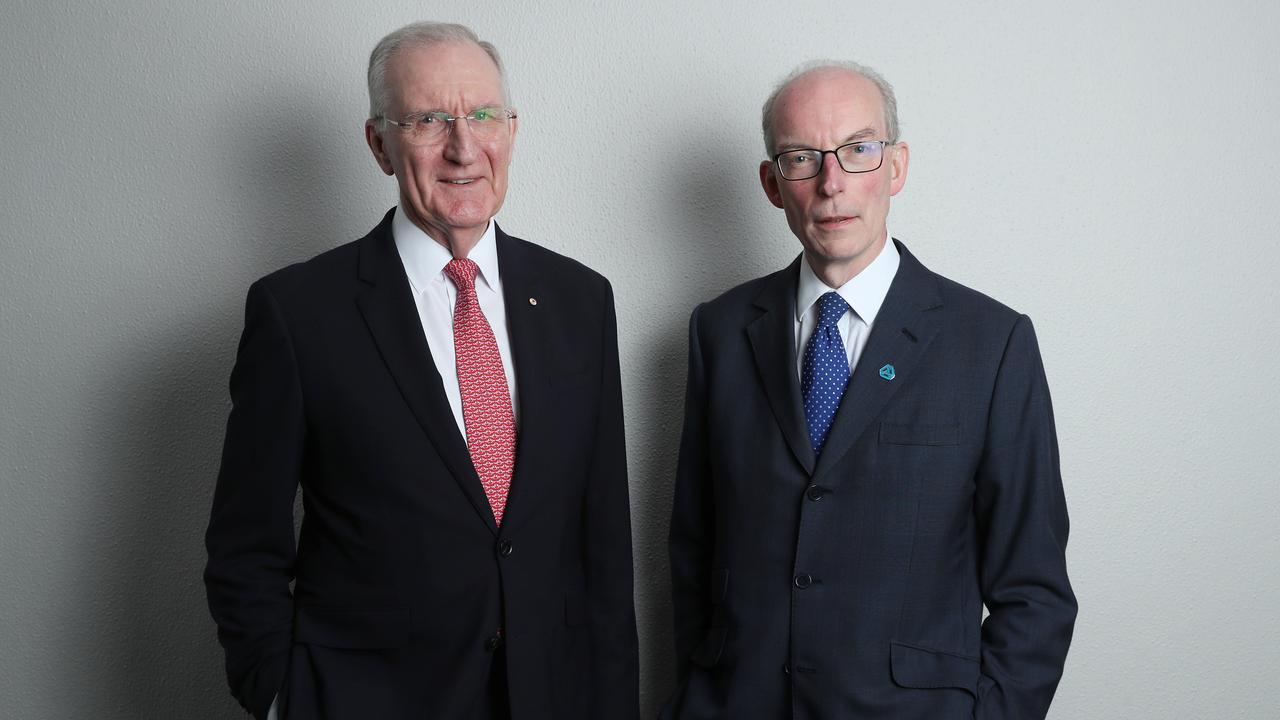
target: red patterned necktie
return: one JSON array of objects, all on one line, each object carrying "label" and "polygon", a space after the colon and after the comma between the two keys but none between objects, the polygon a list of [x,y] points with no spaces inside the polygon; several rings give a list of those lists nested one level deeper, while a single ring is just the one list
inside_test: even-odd
[{"label": "red patterned necktie", "polygon": [[469,452],[484,489],[497,524],[501,524],[509,490],[515,456],[515,433],[513,412],[509,389],[495,337],[479,305],[474,282],[479,269],[476,263],[467,258],[455,258],[445,266],[444,271],[458,289],[453,322],[456,364]]}]

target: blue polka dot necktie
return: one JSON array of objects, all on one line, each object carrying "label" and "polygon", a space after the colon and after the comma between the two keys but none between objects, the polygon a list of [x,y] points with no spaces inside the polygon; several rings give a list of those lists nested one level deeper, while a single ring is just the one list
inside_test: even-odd
[{"label": "blue polka dot necktie", "polygon": [[806,420],[815,457],[820,456],[836,411],[839,405],[850,376],[848,358],[836,323],[850,307],[837,292],[829,291],[818,299],[819,317],[818,324],[808,342],[803,360],[801,384]]}]

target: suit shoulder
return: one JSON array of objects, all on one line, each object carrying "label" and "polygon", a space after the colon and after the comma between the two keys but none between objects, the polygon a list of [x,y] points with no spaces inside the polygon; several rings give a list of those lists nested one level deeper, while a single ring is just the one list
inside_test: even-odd
[{"label": "suit shoulder", "polygon": [[604,275],[577,260],[549,249],[536,243],[503,233],[503,244],[499,246],[500,258],[504,250],[512,255],[514,262],[527,264],[536,269],[538,273],[562,285],[570,286],[575,285],[591,288],[598,292],[612,292],[611,283]]},{"label": "suit shoulder", "polygon": [[783,273],[795,270],[791,266],[765,276],[744,282],[727,290],[703,304],[709,307],[716,308],[734,307],[752,303],[769,284],[782,280]]},{"label": "suit shoulder", "polygon": [[935,273],[939,289],[946,305],[954,307],[958,311],[995,320],[1013,322],[1022,315],[1017,311],[981,292]]},{"label": "suit shoulder", "polygon": [[306,292],[312,288],[331,289],[335,287],[335,282],[348,278],[355,279],[356,275],[359,251],[359,244],[364,240],[355,240],[323,252],[307,260],[291,264],[272,272],[258,280],[255,284],[267,286],[274,295],[292,295],[299,292]]},{"label": "suit shoulder", "polygon": [[990,347],[1005,347],[1020,325],[1030,325],[1029,318],[1018,311],[983,293],[931,271],[926,271],[934,278],[944,311],[950,319],[951,325],[960,330],[959,334],[973,344]]},{"label": "suit shoulder", "polygon": [[760,315],[758,303],[762,296],[779,292],[781,288],[785,297],[794,296],[794,278],[789,278],[788,274],[794,275],[796,271],[794,263],[787,267],[764,276],[741,283],[698,305],[693,312],[699,326],[705,329],[728,328],[739,327]]},{"label": "suit shoulder", "polygon": [[895,283],[904,276],[911,287],[928,294],[924,289],[931,283],[936,289],[938,298],[949,313],[962,317],[968,317],[987,322],[1014,324],[1021,314],[989,296],[935,272],[926,266],[900,241],[895,241],[900,254],[899,278],[895,278]]}]

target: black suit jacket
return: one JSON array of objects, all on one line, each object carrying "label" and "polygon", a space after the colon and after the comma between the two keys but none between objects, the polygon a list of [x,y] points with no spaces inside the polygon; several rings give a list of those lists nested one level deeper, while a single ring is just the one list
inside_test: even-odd
[{"label": "black suit jacket", "polygon": [[[496,242],[519,395],[517,457],[504,523],[498,529],[433,363],[406,275],[392,239],[390,212],[368,236],[258,280],[248,293],[245,327],[231,379],[232,408],[206,542],[209,556],[205,580],[234,696],[259,719],[279,692],[283,716],[291,718],[471,718],[488,691],[490,660],[497,645],[505,646],[513,720],[637,716],[638,674],[628,497],[614,307],[609,282],[581,264],[496,230]],[[301,484],[305,511],[296,551],[291,506]]]},{"label": "black suit jacket", "polygon": [[900,243],[901,263],[833,422],[824,452],[816,459],[807,435],[796,368],[794,329],[797,264],[728,292],[696,309],[691,318],[687,404],[670,539],[680,689],[663,714],[682,720],[1031,719],[1044,717],[1062,671],[1077,609],[1064,558],[1068,527],[1049,393],[1029,319],[927,270]]}]

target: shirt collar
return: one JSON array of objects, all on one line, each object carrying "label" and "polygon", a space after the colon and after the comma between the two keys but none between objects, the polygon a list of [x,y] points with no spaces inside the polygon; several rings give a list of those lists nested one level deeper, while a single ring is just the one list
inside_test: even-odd
[{"label": "shirt collar", "polygon": [[[392,231],[394,240],[411,285],[416,293],[424,292],[431,282],[449,282],[443,273],[443,269],[453,257],[449,249],[428,235],[397,208],[392,220]],[[501,284],[498,269],[494,221],[491,217],[484,232],[467,257],[476,263],[479,268],[478,280],[483,281],[494,293],[501,293]]]},{"label": "shirt collar", "polygon": [[[886,233],[886,242],[880,253],[869,265],[839,288],[834,288],[854,311],[868,326],[872,325],[886,296],[900,263],[900,255],[891,236]],[[806,259],[802,258],[800,265],[796,307],[796,321],[800,322],[811,306],[824,294],[832,289],[816,276]]]}]

